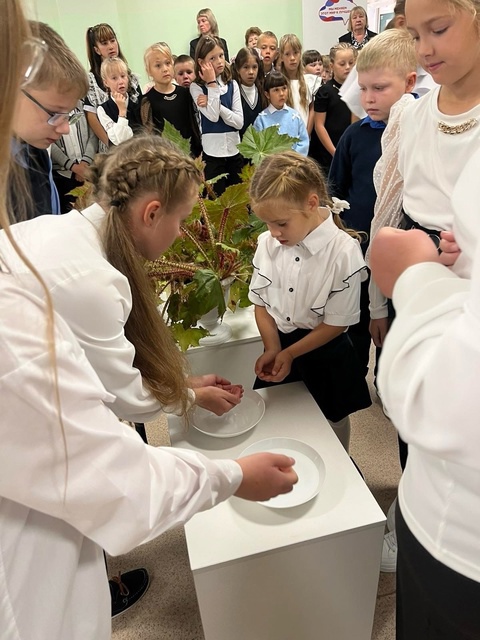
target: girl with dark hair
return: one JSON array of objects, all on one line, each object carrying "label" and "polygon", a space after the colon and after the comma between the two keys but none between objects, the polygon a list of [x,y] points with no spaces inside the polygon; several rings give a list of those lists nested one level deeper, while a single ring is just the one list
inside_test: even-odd
[{"label": "girl with dark hair", "polygon": [[97,114],[97,107],[108,101],[110,96],[101,76],[101,63],[108,58],[119,58],[127,65],[129,84],[128,97],[133,104],[137,104],[141,98],[141,93],[138,76],[132,73],[122,52],[115,33],[112,27],[104,22],[87,29],[86,40],[87,53],[90,67],[89,72],[89,90],[86,97],[84,108],[88,123],[99,139],[99,152],[105,152],[108,147],[108,135],[100,123]]},{"label": "girl with dark hair", "polygon": [[214,188],[217,195],[222,194],[226,187],[239,182],[239,174],[244,164],[237,147],[240,141],[240,132],[244,122],[240,91],[237,82],[232,79],[232,73],[225,59],[224,51],[218,37],[208,35],[201,38],[195,52],[195,69],[196,79],[190,86],[190,93],[199,110],[201,121],[203,156],[205,163],[205,179],[211,179],[225,173],[229,175],[215,183]]},{"label": "girl with dark hair", "polygon": [[232,69],[232,75],[239,85],[244,119],[244,124],[240,131],[240,137],[242,138],[245,131],[255,120],[258,115],[267,105],[267,101],[264,92],[264,79],[263,64],[255,48],[244,47],[237,54]]}]

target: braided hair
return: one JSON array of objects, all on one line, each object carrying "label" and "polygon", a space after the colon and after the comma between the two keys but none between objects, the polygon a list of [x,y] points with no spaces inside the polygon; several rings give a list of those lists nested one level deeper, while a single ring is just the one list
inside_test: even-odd
[{"label": "braided hair", "polygon": [[132,297],[132,308],[125,326],[125,335],[135,348],[134,366],[139,370],[146,386],[163,406],[180,406],[184,413],[187,409],[188,399],[185,381],[186,361],[176,346],[170,331],[157,310],[155,297],[144,267],[144,260],[135,246],[130,228],[130,207],[132,202],[151,192],[156,192],[167,214],[185,200],[201,183],[202,173],[193,160],[172,143],[158,136],[139,135],[115,147],[107,154],[99,154],[90,168],[88,179],[93,183],[93,199],[107,212],[105,224],[102,230],[102,240],[107,260],[129,280]]},{"label": "braided hair", "polygon": [[[310,193],[316,193],[322,206],[333,208],[333,203],[328,193],[325,176],[317,163],[309,157],[305,157],[294,151],[287,151],[281,153],[268,156],[262,161],[251,180],[249,192],[253,209],[255,209],[255,205],[267,201],[281,201],[302,208]],[[339,215],[334,214],[333,218],[336,226],[356,239],[362,239],[358,233],[345,227]]]}]

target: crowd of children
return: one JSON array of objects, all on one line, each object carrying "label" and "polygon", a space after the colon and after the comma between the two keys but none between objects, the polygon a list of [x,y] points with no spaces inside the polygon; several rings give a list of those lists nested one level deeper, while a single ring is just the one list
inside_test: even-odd
[{"label": "crowd of children", "polygon": [[[302,51],[302,44],[296,34],[286,34],[279,39],[272,31],[252,26],[245,31],[245,46],[230,59],[226,41],[219,36],[218,23],[212,11],[206,7],[197,13],[198,37],[191,41],[189,54],[174,55],[168,43],[158,41],[145,49],[144,63],[149,82],[141,89],[138,76],[131,71],[112,26],[104,22],[87,30],[86,41],[89,64],[89,89],[77,106],[78,114],[85,113],[87,126],[73,128],[56,142],[62,153],[54,151],[54,175],[60,189],[62,213],[70,209],[71,199],[66,195],[77,182],[81,182],[83,169],[91,163],[94,154],[89,150],[85,159],[79,152],[80,147],[95,145],[95,152],[102,152],[144,130],[161,134],[167,121],[189,140],[192,157],[203,156],[208,179],[225,172],[229,176],[215,184],[217,194],[236,182],[243,163],[236,147],[250,124],[259,129],[276,125],[281,131],[299,139],[293,147],[298,152],[315,158],[327,173],[336,142],[350,121],[350,111],[343,105],[348,117],[342,117],[337,102],[330,94],[336,93],[353,65],[356,50],[346,43],[339,54],[334,48],[327,57],[315,50]],[[276,100],[277,93],[285,93],[284,99]]]}]

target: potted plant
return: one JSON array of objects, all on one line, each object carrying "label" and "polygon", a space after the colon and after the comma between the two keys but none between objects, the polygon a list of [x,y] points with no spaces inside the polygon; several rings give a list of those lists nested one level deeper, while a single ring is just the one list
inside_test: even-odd
[{"label": "potted plant", "polygon": [[[220,319],[229,307],[233,312],[237,306],[243,307],[251,305],[248,299],[248,286],[252,273],[252,260],[256,247],[258,235],[265,230],[264,224],[250,212],[248,191],[249,183],[257,164],[267,155],[280,152],[291,148],[296,139],[279,133],[276,126],[259,132],[249,127],[245,133],[242,142],[238,147],[243,156],[253,162],[242,170],[240,183],[227,188],[221,196],[216,197],[213,188],[214,180],[203,184],[193,213],[181,228],[181,235],[160,259],[146,264],[147,271],[154,284],[164,316],[182,350],[198,345],[200,339],[208,334],[208,330],[198,325],[201,317],[216,308]],[[163,134],[188,152],[188,144],[172,126],[166,123]]]}]

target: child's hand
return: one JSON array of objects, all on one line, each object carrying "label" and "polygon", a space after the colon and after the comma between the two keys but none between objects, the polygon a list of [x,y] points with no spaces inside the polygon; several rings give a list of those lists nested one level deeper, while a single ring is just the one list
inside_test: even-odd
[{"label": "child's hand", "polygon": [[200,69],[199,74],[202,79],[205,83],[213,82],[216,80],[215,71],[211,62],[200,62]]},{"label": "child's hand", "polygon": [[422,231],[415,229],[406,231],[394,228],[384,227],[375,236],[370,247],[370,264],[373,278],[382,292],[387,298],[391,298],[396,281],[405,270],[414,265],[425,262],[440,262],[437,249],[429,236]]},{"label": "child's hand", "polygon": [[284,494],[293,490],[293,486],[297,483],[298,477],[293,468],[295,462],[293,458],[281,454],[265,453],[257,453],[237,460],[242,470],[243,478],[235,496],[249,500],[267,500],[280,494]]},{"label": "child's hand", "polygon": [[388,318],[383,318],[379,319],[371,319],[369,329],[373,341],[376,347],[382,347],[389,328],[389,322]]},{"label": "child's hand", "polygon": [[276,355],[278,354],[278,351],[271,350],[267,350],[256,361],[254,370],[257,377],[262,380],[266,380],[266,376],[270,376],[271,374]]},{"label": "child's hand", "polygon": [[119,110],[119,117],[126,117],[127,107],[126,105],[127,97],[117,92],[113,92],[111,95],[112,98],[116,104]]},{"label": "child's hand", "polygon": [[208,96],[204,94],[200,95],[199,95],[197,99],[197,106],[202,108],[207,106],[208,104]]},{"label": "child's hand", "polygon": [[293,357],[285,350],[279,352],[267,351],[256,361],[255,372],[259,379],[269,382],[280,382],[284,380],[290,372],[293,359]]},{"label": "child's hand", "polygon": [[439,259],[442,264],[449,267],[454,265],[459,256],[461,251],[455,240],[453,233],[448,231],[442,231],[440,235],[441,237],[440,243],[439,247],[442,252]]}]

